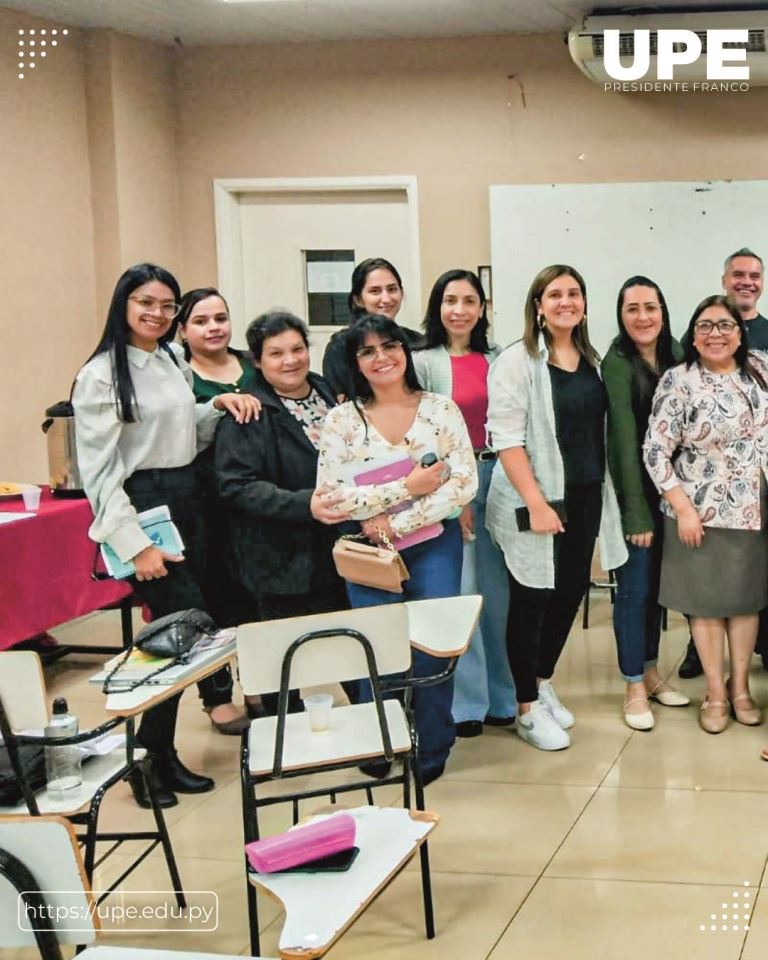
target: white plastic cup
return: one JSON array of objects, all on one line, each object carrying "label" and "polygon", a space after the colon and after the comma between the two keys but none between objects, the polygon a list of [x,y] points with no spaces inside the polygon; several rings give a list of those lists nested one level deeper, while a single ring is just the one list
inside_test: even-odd
[{"label": "white plastic cup", "polygon": [[333,695],[325,693],[319,693],[308,696],[303,700],[306,711],[308,715],[310,730],[314,732],[326,731],[330,726],[331,712],[333,704]]},{"label": "white plastic cup", "polygon": [[35,486],[28,488],[24,488],[22,492],[24,507],[27,512],[35,512],[39,510],[41,495],[41,488],[37,486]]}]

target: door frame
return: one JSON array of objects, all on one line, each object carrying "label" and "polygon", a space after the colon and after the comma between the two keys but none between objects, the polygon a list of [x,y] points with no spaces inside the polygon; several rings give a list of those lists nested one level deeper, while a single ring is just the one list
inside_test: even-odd
[{"label": "door frame", "polygon": [[413,289],[408,289],[408,300],[416,306],[415,315],[421,317],[421,268],[417,178],[414,174],[371,177],[244,178],[214,179],[213,183],[218,282],[230,305],[231,311],[235,316],[243,316],[245,307],[242,250],[242,239],[239,217],[239,195],[246,193],[262,194],[294,192],[298,195],[319,190],[329,192],[343,192],[404,190],[406,197],[409,225],[409,241],[411,245],[413,261],[412,267]]}]

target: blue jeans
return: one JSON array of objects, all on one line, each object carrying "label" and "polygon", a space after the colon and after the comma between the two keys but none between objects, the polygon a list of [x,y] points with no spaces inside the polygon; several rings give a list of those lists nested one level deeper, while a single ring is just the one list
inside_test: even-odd
[{"label": "blue jeans", "polygon": [[[437,538],[403,550],[402,555],[411,578],[404,583],[402,595],[347,582],[347,590],[351,608],[355,608],[459,595],[461,582],[462,540],[458,520],[444,520],[444,532]],[[419,744],[419,755],[423,773],[445,763],[455,739],[455,734],[451,711],[453,695],[453,676],[443,683],[433,686],[414,689],[412,701]],[[441,672],[447,664],[445,660],[413,650],[413,672],[416,677],[430,676]],[[360,684],[359,695],[361,702],[369,702],[372,698],[370,683],[365,681]]]},{"label": "blue jeans", "polygon": [[657,526],[652,546],[648,548],[637,547],[628,541],[627,546],[629,556],[627,562],[615,571],[617,586],[613,615],[619,666],[626,682],[640,682],[643,678],[644,670],[657,662],[659,648],[662,614],[658,601],[662,548],[662,537],[661,528]]},{"label": "blue jeans", "polygon": [[456,670],[452,713],[456,723],[472,720],[481,722],[489,714],[494,717],[512,717],[516,715],[516,694],[506,650],[506,631],[509,601],[509,585],[503,553],[493,542],[485,525],[486,501],[495,460],[477,461],[479,487],[473,502],[475,541],[464,544],[461,589],[461,595],[478,594],[483,595],[483,606],[478,625],[472,636],[468,650],[459,660]]}]

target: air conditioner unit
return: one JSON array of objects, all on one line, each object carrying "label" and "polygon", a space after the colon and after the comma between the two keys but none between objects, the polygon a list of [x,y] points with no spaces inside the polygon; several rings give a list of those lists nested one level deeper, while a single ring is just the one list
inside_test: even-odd
[{"label": "air conditioner unit", "polygon": [[599,15],[586,18],[582,25],[571,30],[567,38],[572,60],[591,81],[602,84],[615,81],[605,70],[603,58],[604,30],[620,30],[620,63],[629,66],[634,62],[634,30],[650,30],[651,62],[646,80],[656,80],[656,57],[658,30],[681,29],[695,32],[702,40],[702,55],[695,63],[675,66],[674,77],[676,81],[706,81],[706,69],[707,29],[748,29],[747,62],[750,72],[749,82],[751,86],[768,86],[768,12],[751,11],[683,13],[639,15]]}]

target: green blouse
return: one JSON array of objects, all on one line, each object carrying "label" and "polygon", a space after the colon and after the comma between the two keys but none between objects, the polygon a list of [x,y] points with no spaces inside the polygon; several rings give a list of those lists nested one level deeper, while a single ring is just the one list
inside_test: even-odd
[{"label": "green blouse", "polygon": [[249,359],[236,354],[242,370],[241,375],[235,383],[224,383],[203,378],[193,369],[193,392],[198,403],[205,403],[219,395],[230,392],[241,393],[251,392],[256,384],[256,371]]}]

